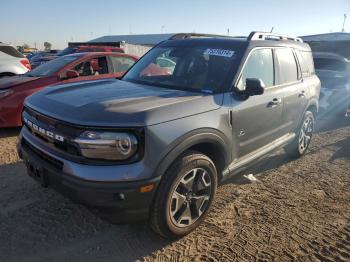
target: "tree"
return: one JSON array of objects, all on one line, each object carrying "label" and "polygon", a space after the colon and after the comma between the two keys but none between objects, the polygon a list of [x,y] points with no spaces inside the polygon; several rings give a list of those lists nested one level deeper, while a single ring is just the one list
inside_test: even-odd
[{"label": "tree", "polygon": [[50,51],[52,46],[52,44],[48,42],[44,42],[44,47],[45,51]]},{"label": "tree", "polygon": [[23,49],[28,49],[29,47],[29,45],[25,43],[23,45]]}]

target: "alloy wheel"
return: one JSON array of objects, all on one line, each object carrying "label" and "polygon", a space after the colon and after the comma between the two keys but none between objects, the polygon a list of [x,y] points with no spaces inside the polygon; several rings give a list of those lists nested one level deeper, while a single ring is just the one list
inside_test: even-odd
[{"label": "alloy wheel", "polygon": [[313,131],[314,125],[313,118],[311,117],[307,117],[302,125],[299,136],[299,140],[298,145],[300,153],[304,153],[304,152],[308,147],[310,143]]},{"label": "alloy wheel", "polygon": [[171,196],[170,206],[169,211],[171,220],[175,226],[180,227],[186,227],[191,225],[207,210],[211,195],[212,189],[212,183],[211,178],[209,174],[205,169],[201,168],[195,168],[186,173],[181,179],[176,186]]}]

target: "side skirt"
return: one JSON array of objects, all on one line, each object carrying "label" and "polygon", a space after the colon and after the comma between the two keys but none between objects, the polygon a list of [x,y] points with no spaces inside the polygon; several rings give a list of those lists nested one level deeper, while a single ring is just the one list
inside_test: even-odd
[{"label": "side skirt", "polygon": [[296,135],[295,133],[288,133],[270,143],[244,156],[240,158],[234,160],[223,172],[223,177],[222,181],[223,181],[235,174],[236,174],[243,169],[248,166],[253,162],[263,157],[269,153],[273,151],[286,145],[294,139]]}]

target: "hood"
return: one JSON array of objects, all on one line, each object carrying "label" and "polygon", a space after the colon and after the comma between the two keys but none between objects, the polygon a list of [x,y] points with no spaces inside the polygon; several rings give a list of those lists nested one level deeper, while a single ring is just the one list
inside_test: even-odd
[{"label": "hood", "polygon": [[143,126],[152,125],[192,115],[201,113],[219,108],[222,103],[223,94],[214,95],[210,95],[149,86],[123,81],[112,79],[104,80],[84,82],[54,86],[42,90],[27,98],[26,105],[37,111],[54,118],[74,124],[86,126],[122,127]]},{"label": "hood", "polygon": [[40,79],[40,77],[36,77],[18,76],[12,76],[14,77],[9,77],[1,78],[0,81],[0,89],[4,89],[9,88],[26,83],[27,83]]}]

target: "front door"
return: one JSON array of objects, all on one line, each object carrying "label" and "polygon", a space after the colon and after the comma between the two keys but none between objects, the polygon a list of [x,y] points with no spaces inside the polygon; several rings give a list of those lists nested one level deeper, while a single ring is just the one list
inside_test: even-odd
[{"label": "front door", "polygon": [[265,84],[265,92],[261,95],[252,96],[243,101],[233,100],[232,115],[233,136],[237,144],[236,147],[237,152],[234,152],[235,157],[239,158],[248,154],[275,140],[281,136],[281,132],[280,128],[283,109],[283,93],[275,83],[274,62],[272,50],[268,48],[259,48],[252,51],[249,55],[241,74],[237,87],[240,91],[245,89],[245,80],[248,78],[258,78]]}]

